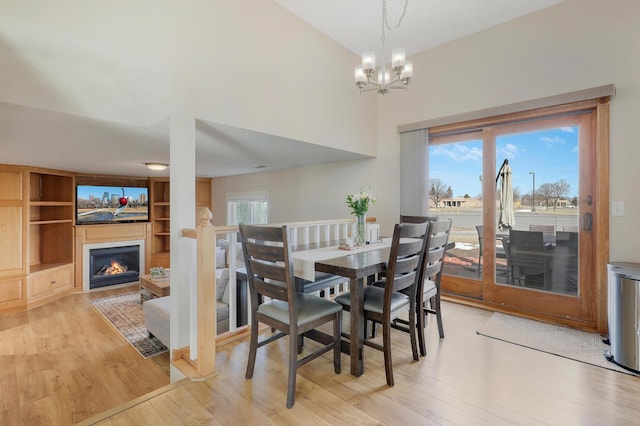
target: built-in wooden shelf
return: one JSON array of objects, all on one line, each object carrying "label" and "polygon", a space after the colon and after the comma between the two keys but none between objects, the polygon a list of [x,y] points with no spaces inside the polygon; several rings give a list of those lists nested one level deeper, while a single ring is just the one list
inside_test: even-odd
[{"label": "built-in wooden shelf", "polygon": [[43,271],[59,267],[66,265],[66,263],[62,263],[58,262],[59,263],[42,263],[30,265],[30,273],[40,272]]},{"label": "built-in wooden shelf", "polygon": [[71,223],[74,221],[72,220],[68,220],[61,219],[57,220],[51,220],[31,221],[30,224],[33,225],[44,225],[48,224],[65,223]]},{"label": "built-in wooden shelf", "polygon": [[[153,238],[152,251],[152,261],[150,266],[155,266],[170,267],[170,182],[169,178],[150,178],[150,195],[149,199]],[[196,178],[196,215],[200,207],[206,207],[212,210],[211,183],[211,178]]]}]

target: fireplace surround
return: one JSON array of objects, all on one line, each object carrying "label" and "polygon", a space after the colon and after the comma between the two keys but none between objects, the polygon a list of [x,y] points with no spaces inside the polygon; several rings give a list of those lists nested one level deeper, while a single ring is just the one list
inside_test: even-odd
[{"label": "fireplace surround", "polygon": [[139,245],[127,246],[89,249],[89,285],[91,289],[103,287],[135,281],[139,280],[140,249]]},{"label": "fireplace surround", "polygon": [[[83,244],[83,291],[88,291],[92,289],[129,282],[137,281],[140,273],[145,270],[145,240],[129,240],[127,241],[119,241],[105,242],[90,244]],[[106,266],[107,268],[111,266],[111,260],[119,260],[126,265],[127,271],[123,273],[110,275],[96,274]],[[135,252],[137,257],[137,265],[135,260],[132,260],[133,252]],[[92,253],[99,255],[92,263]]]}]

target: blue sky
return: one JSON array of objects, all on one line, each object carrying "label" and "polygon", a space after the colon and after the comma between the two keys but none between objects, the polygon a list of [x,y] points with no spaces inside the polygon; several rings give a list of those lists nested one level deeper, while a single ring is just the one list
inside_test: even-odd
[{"label": "blue sky", "polygon": [[[512,169],[513,187],[518,187],[522,195],[530,193],[533,185],[531,172],[535,172],[536,189],[545,183],[554,183],[564,178],[570,185],[569,197],[578,196],[578,127],[563,127],[547,130],[501,136],[496,139],[496,172],[507,158]],[[469,195],[475,198],[481,191],[481,183],[479,177],[482,173],[482,144],[480,140],[442,145],[431,145],[429,149],[429,178],[439,178],[447,185],[451,187],[455,196]]]},{"label": "blue sky", "polygon": [[[122,197],[122,187],[100,186],[86,186],[78,185],[78,198],[89,199],[89,195],[92,195],[98,198],[101,198],[104,192],[108,192],[110,195],[115,194]],[[140,199],[139,198],[140,194],[147,194],[147,188],[143,188],[125,187],[125,194],[126,198],[131,197],[136,200]]]}]

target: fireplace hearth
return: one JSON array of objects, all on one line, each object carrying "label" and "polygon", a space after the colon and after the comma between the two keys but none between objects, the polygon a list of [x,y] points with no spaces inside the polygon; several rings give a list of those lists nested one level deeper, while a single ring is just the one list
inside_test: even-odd
[{"label": "fireplace hearth", "polygon": [[89,249],[89,288],[91,289],[137,281],[140,273],[140,245],[123,246],[102,248]]}]

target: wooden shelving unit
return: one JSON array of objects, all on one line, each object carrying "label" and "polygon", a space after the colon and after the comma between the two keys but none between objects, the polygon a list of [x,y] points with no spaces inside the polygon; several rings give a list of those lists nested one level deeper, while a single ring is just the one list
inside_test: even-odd
[{"label": "wooden shelving unit", "polygon": [[0,231],[2,235],[0,239],[0,312],[22,309],[26,303],[27,247],[26,230],[27,226],[26,219],[27,214],[26,203],[27,192],[24,182],[25,170],[16,166],[0,166]]},{"label": "wooden shelving unit", "polygon": [[156,266],[169,267],[170,263],[170,183],[168,178],[150,178],[150,217],[152,224],[152,243],[151,268]]},{"label": "wooden shelving unit", "polygon": [[[152,223],[152,241],[151,267],[157,266],[170,267],[170,182],[169,178],[150,178],[150,219]],[[197,178],[196,183],[196,213],[199,208],[203,207],[212,208],[211,201],[211,178]]]},{"label": "wooden shelving unit", "polygon": [[30,227],[29,240],[30,254],[29,259],[30,273],[32,269],[40,271],[47,268],[49,264],[56,268],[59,264],[73,263],[73,238],[74,204],[73,198],[74,184],[74,177],[33,171],[29,175],[29,223]]},{"label": "wooden shelving unit", "polygon": [[54,296],[74,288],[73,270],[74,256],[74,175],[61,173],[36,170],[30,170],[28,179],[29,185],[28,214],[29,232],[28,237],[29,257],[29,265],[27,285],[27,304],[42,301],[47,301]]}]

